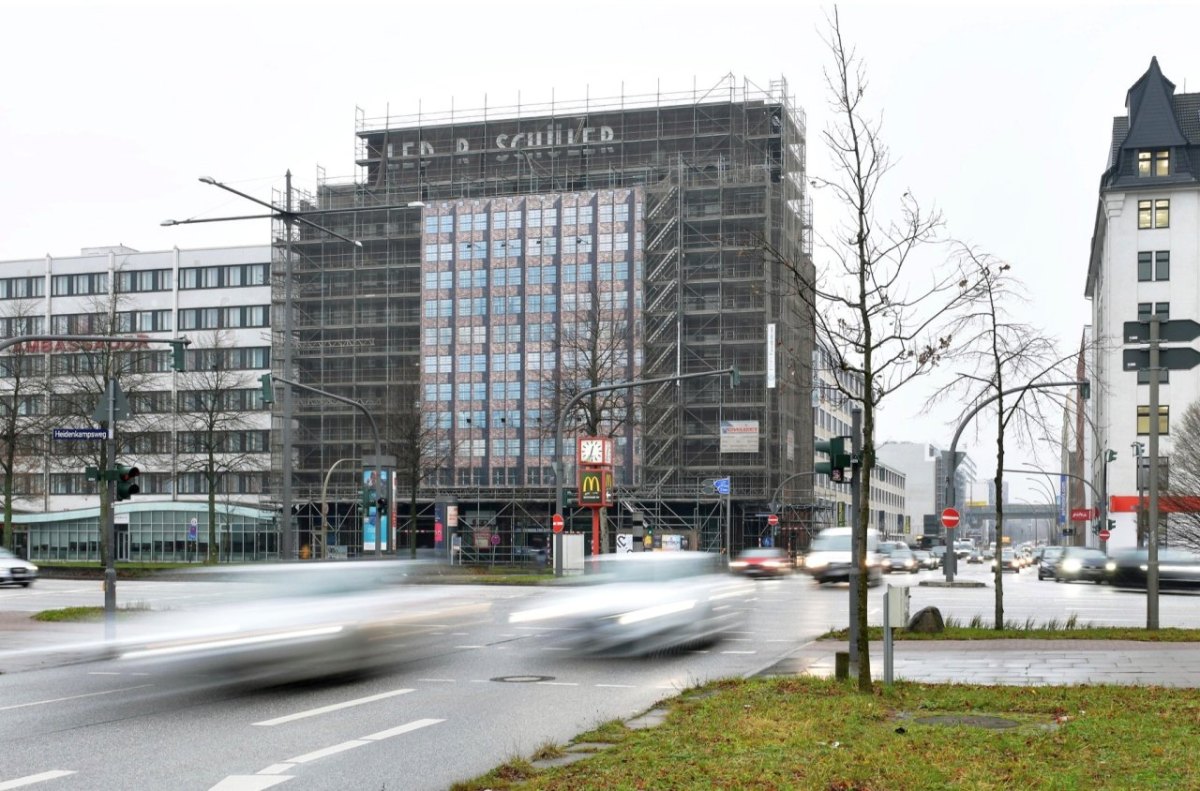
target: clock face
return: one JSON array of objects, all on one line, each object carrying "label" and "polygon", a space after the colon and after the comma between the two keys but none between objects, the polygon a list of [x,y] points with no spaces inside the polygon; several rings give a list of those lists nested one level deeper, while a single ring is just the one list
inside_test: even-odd
[{"label": "clock face", "polygon": [[580,461],[587,463],[603,463],[603,440],[595,439],[591,440],[581,440],[580,445]]}]

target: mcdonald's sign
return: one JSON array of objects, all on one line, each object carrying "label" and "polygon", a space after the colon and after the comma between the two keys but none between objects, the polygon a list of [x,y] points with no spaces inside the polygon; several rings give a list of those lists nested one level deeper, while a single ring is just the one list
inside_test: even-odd
[{"label": "mcdonald's sign", "polygon": [[580,471],[579,478],[579,506],[604,507],[608,506],[607,497],[607,488],[605,484],[605,471],[601,469],[585,469]]}]

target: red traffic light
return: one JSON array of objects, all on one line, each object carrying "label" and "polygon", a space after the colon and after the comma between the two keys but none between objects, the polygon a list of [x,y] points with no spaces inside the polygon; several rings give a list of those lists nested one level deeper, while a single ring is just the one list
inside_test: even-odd
[{"label": "red traffic light", "polygon": [[119,468],[120,472],[119,479],[124,482],[128,482],[134,478],[140,476],[140,469],[134,465],[133,467],[125,467]]}]

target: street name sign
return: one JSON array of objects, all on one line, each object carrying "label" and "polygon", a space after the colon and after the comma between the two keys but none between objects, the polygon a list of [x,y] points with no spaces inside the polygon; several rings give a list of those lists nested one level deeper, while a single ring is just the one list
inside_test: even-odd
[{"label": "street name sign", "polygon": [[58,440],[100,440],[107,439],[108,433],[106,429],[102,428],[55,428],[53,431],[53,439]]},{"label": "street name sign", "polygon": [[[1200,364],[1200,351],[1187,347],[1160,348],[1159,352],[1160,367],[1169,370],[1188,370]],[[1149,349],[1124,349],[1122,355],[1123,369],[1127,371],[1144,370],[1149,369]]]},{"label": "street name sign", "polygon": [[[1189,319],[1175,319],[1177,320],[1160,321],[1160,341],[1167,342],[1190,342],[1200,336],[1200,323]],[[1125,343],[1148,343],[1150,339],[1150,322],[1131,321],[1123,323],[1123,331]]]}]

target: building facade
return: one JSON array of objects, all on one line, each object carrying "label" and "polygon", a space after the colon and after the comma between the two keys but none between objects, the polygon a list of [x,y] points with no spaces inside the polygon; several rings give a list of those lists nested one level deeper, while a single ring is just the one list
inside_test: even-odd
[{"label": "building facade", "polygon": [[[361,244],[350,244],[306,224],[280,224],[275,251],[277,338],[276,371],[364,403],[381,417],[417,408],[433,437],[423,468],[416,523],[422,545],[434,535],[434,500],[454,502],[463,531],[486,527],[512,550],[548,528],[555,430],[562,419],[568,487],[575,435],[587,427],[617,440],[619,503],[606,514],[616,533],[632,529],[633,521],[659,531],[693,531],[703,549],[724,549],[723,502],[712,481],[730,478],[734,543],[754,542],[765,528],[767,505],[777,489],[791,501],[812,501],[811,481],[792,475],[811,464],[813,442],[810,404],[811,313],[796,283],[812,274],[804,120],[782,81],[763,88],[728,78],[707,91],[475,110],[358,120],[358,177],[351,182],[321,181],[313,194],[282,196],[308,220]],[[330,403],[296,400],[279,411],[296,419],[294,435],[276,440],[277,465],[296,488],[276,487],[297,509],[300,542],[320,528],[315,506],[327,470],[339,459],[360,456],[369,428],[361,416]],[[578,390],[634,379],[651,381],[592,411],[559,414]],[[357,498],[353,479],[332,482],[334,518],[350,519]],[[737,367],[741,381],[717,375],[674,381],[674,376],[722,371]],[[765,252],[770,246],[791,266]]]},{"label": "building facade", "polygon": [[[1115,523],[1109,547],[1128,547],[1139,543],[1137,512],[1143,490],[1138,481],[1138,468],[1146,451],[1150,424],[1149,371],[1125,369],[1123,351],[1146,345],[1124,346],[1124,322],[1145,322],[1156,312],[1163,320],[1194,319],[1200,305],[1200,282],[1195,264],[1200,250],[1200,93],[1177,93],[1174,84],[1164,76],[1155,57],[1146,72],[1127,90],[1125,115],[1114,117],[1108,158],[1102,176],[1084,295],[1092,300],[1092,349],[1094,383],[1088,418],[1095,442],[1085,443],[1090,478],[1098,491],[1107,491],[1110,517]],[[1158,416],[1161,457],[1170,457],[1173,441],[1172,430],[1194,399],[1200,383],[1196,370],[1161,371]],[[1169,515],[1164,514],[1160,523],[1166,527]]]},{"label": "building facade", "polygon": [[[876,455],[885,464],[903,473],[905,481],[905,517],[911,527],[912,539],[916,540],[922,536],[933,537],[939,541],[944,538],[945,531],[940,522],[940,514],[949,505],[946,488],[949,469],[949,452],[929,443],[909,442],[887,442],[876,448]],[[962,451],[957,451],[958,463],[955,469],[955,501],[953,505],[961,510],[971,498],[971,489],[976,477],[975,466],[969,455]]]},{"label": "building facade", "polygon": [[[14,449],[13,504],[21,547],[32,559],[99,560],[99,487],[85,469],[103,466],[103,442],[68,430],[95,428],[106,380],[116,381],[128,403],[128,416],[117,418],[115,435],[118,464],[138,467],[140,494],[117,507],[117,558],[136,560],[182,560],[203,557],[209,546],[207,507],[211,482],[216,486],[222,556],[231,559],[278,557],[276,514],[260,508],[270,497],[270,417],[263,405],[258,377],[271,370],[270,246],[146,252],[119,247],[85,249],[80,255],[0,262],[0,329],[5,339],[25,335],[97,335],[123,338],[117,343],[33,340],[6,349],[0,390],[5,408],[3,450]],[[183,372],[174,372],[171,348],[145,341],[182,337],[190,338]]]}]

